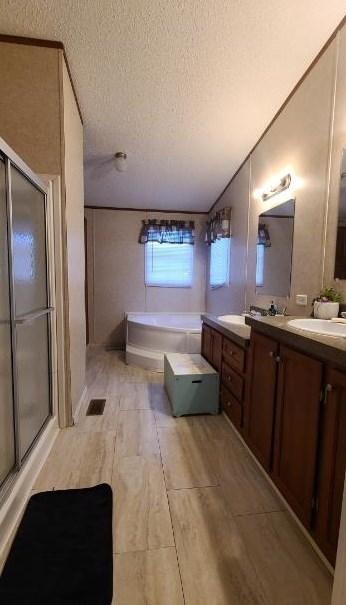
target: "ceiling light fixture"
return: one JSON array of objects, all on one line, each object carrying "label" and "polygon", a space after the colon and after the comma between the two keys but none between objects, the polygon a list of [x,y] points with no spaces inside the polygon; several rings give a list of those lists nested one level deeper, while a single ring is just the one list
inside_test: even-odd
[{"label": "ceiling light fixture", "polygon": [[278,183],[275,184],[270,186],[270,189],[267,190],[262,193],[262,201],[266,201],[272,197],[280,193],[289,187],[291,183],[291,173],[290,175],[289,173],[284,176],[280,178]]},{"label": "ceiling light fixture", "polygon": [[123,152],[118,152],[114,154],[115,162],[115,166],[118,172],[125,172],[127,169],[127,154]]}]

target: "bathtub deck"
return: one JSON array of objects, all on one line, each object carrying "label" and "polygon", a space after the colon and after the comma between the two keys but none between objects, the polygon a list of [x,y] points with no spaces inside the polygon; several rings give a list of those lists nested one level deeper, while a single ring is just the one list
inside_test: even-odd
[{"label": "bathtub deck", "polygon": [[[62,430],[35,486],[36,490],[82,487],[105,481],[113,485],[115,496],[114,529],[114,568],[117,605],[330,605],[332,579],[310,545],[297,528],[223,416],[211,416],[174,419],[170,413],[162,382],[162,376],[126,366],[120,354],[93,347],[89,349],[88,372],[88,399],[75,427]],[[105,397],[107,401],[103,416],[86,416],[85,411],[90,397]]]}]

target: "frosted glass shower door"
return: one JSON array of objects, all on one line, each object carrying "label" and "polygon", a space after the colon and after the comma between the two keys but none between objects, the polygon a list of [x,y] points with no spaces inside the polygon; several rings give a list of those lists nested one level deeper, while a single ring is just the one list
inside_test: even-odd
[{"label": "frosted glass shower door", "polygon": [[13,396],[12,371],[12,354],[11,331],[9,269],[7,222],[6,197],[5,164],[0,155],[0,215],[1,219],[0,226],[0,335],[0,487],[15,466],[15,442]]},{"label": "frosted glass shower door", "polygon": [[50,414],[51,404],[50,333],[50,314],[47,269],[46,226],[46,195],[18,170],[11,164],[11,205],[12,263],[16,346],[15,355],[16,374],[15,378],[18,413],[19,439],[19,456],[22,460]]}]

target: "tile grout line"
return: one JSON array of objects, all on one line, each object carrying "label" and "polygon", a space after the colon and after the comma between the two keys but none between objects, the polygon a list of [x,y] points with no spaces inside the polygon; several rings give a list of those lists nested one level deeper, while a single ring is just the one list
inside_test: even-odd
[{"label": "tile grout line", "polygon": [[282,509],[274,509],[276,510],[260,511],[253,512],[237,513],[232,513],[233,517],[236,518],[250,517],[264,515],[269,515],[273,514],[282,513],[286,514],[287,512],[286,510]]},{"label": "tile grout line", "polygon": [[207,485],[191,486],[187,486],[174,488],[166,488],[167,494],[170,492],[180,491],[187,490],[201,490],[206,489],[217,488],[221,489],[221,485],[217,484],[215,485]]},{"label": "tile grout line", "polygon": [[[160,442],[155,410],[153,412],[156,432],[159,451],[162,471],[163,475],[167,501],[173,537],[175,547],[175,551],[180,581],[184,605],[186,605],[186,601],[182,576],[181,570],[178,553],[176,538],[175,534],[173,521],[171,508],[169,500],[166,479],[165,471],[164,467]],[[152,405],[152,387],[150,387],[150,402]]]},{"label": "tile grout line", "polygon": [[168,550],[172,549],[176,550],[176,548],[173,544],[168,546],[161,546],[154,548],[137,549],[133,550],[119,551],[115,551],[114,550],[113,555],[118,556],[136,553],[157,552],[155,551]]}]

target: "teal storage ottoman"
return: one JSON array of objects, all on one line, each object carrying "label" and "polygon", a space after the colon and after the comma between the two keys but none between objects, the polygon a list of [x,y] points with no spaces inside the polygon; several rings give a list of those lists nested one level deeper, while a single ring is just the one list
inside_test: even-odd
[{"label": "teal storage ottoman", "polygon": [[166,391],[171,404],[173,416],[180,416],[190,414],[217,414],[219,411],[219,375],[205,359],[200,354],[186,354],[170,353],[164,355],[164,382]]}]

